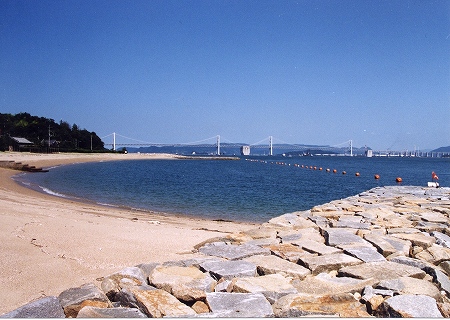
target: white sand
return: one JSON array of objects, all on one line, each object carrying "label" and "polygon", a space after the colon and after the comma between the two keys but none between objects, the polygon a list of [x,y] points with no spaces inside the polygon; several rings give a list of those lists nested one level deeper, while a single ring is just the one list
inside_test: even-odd
[{"label": "white sand", "polygon": [[[10,311],[26,303],[44,296],[57,295],[64,290],[90,282],[101,283],[96,279],[106,276],[123,268],[141,263],[160,262],[185,259],[193,255],[191,251],[194,245],[209,238],[225,235],[232,232],[253,228],[253,224],[212,221],[171,215],[161,213],[149,214],[76,202],[44,194],[22,187],[13,181],[10,177],[20,172],[0,168],[0,255],[0,279],[2,294],[0,301],[0,314]],[[159,154],[40,154],[0,152],[0,160],[11,160],[43,167],[80,162],[138,159],[172,159],[173,155]]]}]

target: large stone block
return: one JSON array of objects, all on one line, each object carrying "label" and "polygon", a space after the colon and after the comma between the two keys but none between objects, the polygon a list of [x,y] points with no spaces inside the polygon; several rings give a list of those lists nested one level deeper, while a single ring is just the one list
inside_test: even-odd
[{"label": "large stone block", "polygon": [[390,255],[396,253],[407,255],[409,255],[412,245],[410,241],[399,239],[389,236],[384,236],[372,233],[364,235],[365,240],[366,240],[376,247],[379,252],[385,257]]},{"label": "large stone block", "polygon": [[386,260],[384,256],[379,253],[378,252],[374,247],[362,246],[349,246],[345,248],[344,252],[354,257],[363,261],[364,262],[371,262],[384,261]]},{"label": "large stone block", "polygon": [[148,317],[138,309],[132,308],[125,308],[121,307],[117,308],[100,308],[89,306],[84,306],[78,313],[77,318],[146,318]]},{"label": "large stone block", "polygon": [[450,259],[450,248],[445,248],[441,246],[434,244],[433,245],[415,255],[416,258],[426,261],[432,264],[437,265],[444,261],[449,261]]},{"label": "large stone block", "polygon": [[428,267],[429,268],[433,268],[434,266],[428,262],[413,258],[402,256],[393,256],[388,259],[389,261],[410,266],[416,267],[427,272]]},{"label": "large stone block", "polygon": [[365,244],[365,240],[355,234],[356,230],[355,229],[355,233],[349,232],[348,230],[337,228],[329,228],[324,230],[324,235],[326,242],[327,245],[332,246],[344,245],[353,244]]},{"label": "large stone block", "polygon": [[408,276],[420,279],[424,278],[426,274],[424,271],[418,268],[406,265],[396,263],[388,261],[382,262],[375,262],[365,263],[360,265],[354,266],[344,267],[339,270],[339,276],[344,276],[353,277],[359,279],[368,279],[372,278],[378,281],[390,279],[395,279],[404,276]]},{"label": "large stone block", "polygon": [[300,240],[296,242],[296,246],[297,245],[303,249],[311,253],[316,253],[320,255],[324,255],[338,253],[342,253],[342,250],[331,246],[329,246],[319,242],[307,239],[303,239],[305,240]]},{"label": "large stone block", "polygon": [[261,293],[207,293],[206,301],[214,317],[229,317],[236,318],[241,317],[252,318],[273,317],[273,312],[271,304],[267,300]]},{"label": "large stone block", "polygon": [[58,297],[61,305],[62,306],[67,317],[76,317],[78,313],[83,307],[87,306],[91,306],[105,308],[112,306],[106,295],[98,288],[94,284],[90,283],[91,284],[86,284],[80,287],[71,288],[62,292]]},{"label": "large stone block", "polygon": [[101,284],[101,287],[104,293],[112,300],[114,299],[114,295],[118,292],[123,288],[131,286],[138,286],[142,285],[147,284],[146,278],[141,268],[137,267],[128,267],[118,272],[108,276],[104,278]]},{"label": "large stone block", "polygon": [[391,290],[398,294],[421,294],[429,296],[433,298],[439,302],[442,298],[440,292],[437,286],[430,282],[426,280],[409,277],[399,277],[401,278],[394,279],[384,280],[379,283],[376,287],[382,289]]},{"label": "large stone block", "polygon": [[320,256],[316,256],[302,257],[300,260],[303,265],[307,267],[311,271],[313,275],[316,275],[323,272],[328,272],[339,269],[346,266],[353,266],[358,265],[364,263],[358,259],[342,253],[337,253],[335,254],[326,255]]},{"label": "large stone block", "polygon": [[289,232],[285,232],[281,231],[279,232],[279,236],[281,239],[281,243],[291,243],[298,246],[298,242],[301,242],[305,240],[312,240],[320,243],[324,243],[326,241],[325,240],[317,228],[305,228],[304,229],[296,230],[295,233]]},{"label": "large stone block", "polygon": [[114,305],[117,306],[125,307],[130,308],[138,308],[138,303],[132,291],[132,289],[145,291],[146,290],[157,290],[156,288],[148,285],[144,286],[138,286],[120,289],[122,290],[115,294],[114,299],[115,300],[110,300],[115,302]]},{"label": "large stone block", "polygon": [[213,292],[217,282],[207,273],[204,273],[195,267],[159,266],[153,270],[149,277],[150,284],[157,288],[162,289],[173,295],[177,298],[183,301],[193,301],[205,299],[207,292]]},{"label": "large stone block", "polygon": [[184,317],[193,316],[197,313],[191,308],[181,302],[172,295],[165,291],[160,289],[148,291],[149,290],[142,290],[132,289],[133,294],[138,302],[140,310],[149,317],[159,318],[162,317]]},{"label": "large stone block", "polygon": [[315,255],[308,252],[299,247],[299,246],[288,243],[284,244],[283,242],[283,244],[271,245],[267,247],[270,249],[270,252],[279,257],[286,260],[296,263],[303,257],[307,256],[311,256]]},{"label": "large stone block", "polygon": [[346,293],[345,294],[333,295],[328,294],[324,295],[295,294],[287,295],[281,298],[273,304],[273,308],[275,317],[288,317],[292,318],[314,316],[334,316],[350,318],[355,317],[370,317],[365,306],[356,300],[352,294]]},{"label": "large stone block", "polygon": [[420,214],[421,219],[427,222],[440,223],[444,223],[444,224],[449,222],[449,218],[447,217],[443,214],[439,212],[433,212],[427,211]]},{"label": "large stone block", "polygon": [[433,281],[437,283],[441,289],[441,290],[445,291],[448,297],[450,298],[450,279],[446,274],[441,271],[434,268],[429,268],[431,269],[427,269],[427,272],[431,274],[433,277]]},{"label": "large stone block", "polygon": [[447,235],[443,233],[436,231],[434,231],[430,234],[436,239],[436,243],[446,248],[450,248],[450,236]]},{"label": "large stone block", "polygon": [[2,315],[0,318],[65,318],[65,314],[63,309],[60,303],[58,298],[53,296],[49,296],[34,301],[24,305],[12,311]]},{"label": "large stone block", "polygon": [[439,310],[437,306],[436,300],[428,296],[424,295],[411,295],[399,295],[386,299],[380,306],[377,310],[377,317],[405,317],[434,318],[439,318],[443,317]]},{"label": "large stone block", "polygon": [[218,280],[222,279],[230,280],[237,277],[249,277],[257,275],[257,266],[253,263],[245,261],[239,260],[234,260],[230,261],[210,261],[200,264],[200,268],[205,271],[210,273],[211,276],[218,281]]},{"label": "large stone block", "polygon": [[371,286],[375,284],[375,280],[371,279],[364,280],[347,277],[336,277],[332,276],[328,273],[321,273],[315,276],[309,276],[302,280],[296,280],[292,281],[292,285],[296,288],[299,293],[302,293],[316,295],[335,294],[348,293],[353,293],[357,292],[361,293],[366,286]]},{"label": "large stone block", "polygon": [[263,294],[270,303],[274,303],[276,300],[285,295],[293,293],[297,293],[297,290],[294,288],[289,279],[285,278],[279,274],[271,274],[266,276],[243,278],[237,278],[233,281],[232,292],[239,293],[259,293]]},{"label": "large stone block", "polygon": [[310,228],[318,229],[317,225],[315,224],[311,221],[302,217],[300,217],[293,213],[288,213],[271,219],[268,223],[276,226],[283,227],[287,227],[291,228],[295,230],[301,229]]},{"label": "large stone block", "polygon": [[208,244],[198,249],[201,253],[212,256],[221,257],[230,260],[237,260],[245,258],[254,255],[262,254],[263,255],[270,255],[270,251],[255,245],[246,244],[240,245],[227,244],[219,242],[220,243],[216,243]]},{"label": "large stone block", "polygon": [[289,277],[302,279],[306,277],[311,272],[307,269],[295,263],[286,260],[281,258],[274,255],[266,256],[257,255],[245,259],[245,260],[257,266],[258,273],[265,275],[278,273]]},{"label": "large stone block", "polygon": [[403,234],[399,233],[397,234],[392,234],[392,237],[398,238],[404,240],[406,240],[411,242],[413,246],[419,246],[425,249],[431,246],[435,243],[436,239],[435,238],[428,235],[426,235],[422,233],[416,233],[412,234],[404,233]]}]

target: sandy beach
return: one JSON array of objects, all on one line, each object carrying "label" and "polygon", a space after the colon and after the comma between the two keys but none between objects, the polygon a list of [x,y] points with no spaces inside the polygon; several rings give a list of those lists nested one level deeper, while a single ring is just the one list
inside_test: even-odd
[{"label": "sandy beach", "polygon": [[[251,224],[206,220],[159,213],[150,214],[77,202],[44,194],[22,187],[10,178],[20,171],[0,168],[0,222],[1,226],[0,241],[0,281],[3,293],[0,303],[0,314],[10,311],[28,302],[44,296],[57,295],[63,290],[90,282],[99,283],[97,279],[108,275],[128,266],[144,263],[180,260],[196,254],[192,252],[193,246],[207,239],[255,227]],[[0,161],[11,160],[41,167],[48,167],[70,163],[140,159],[175,159],[174,155],[156,154],[40,154],[0,152]]]}]

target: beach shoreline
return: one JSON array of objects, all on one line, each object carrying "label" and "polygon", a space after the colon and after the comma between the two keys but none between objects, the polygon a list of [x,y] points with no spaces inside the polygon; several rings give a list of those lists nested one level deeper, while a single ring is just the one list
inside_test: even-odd
[{"label": "beach shoreline", "polygon": [[[30,301],[46,296],[54,295],[69,287],[74,287],[90,282],[134,264],[177,260],[195,255],[191,250],[197,244],[205,240],[252,228],[257,224],[252,223],[219,221],[153,212],[141,212],[125,208],[104,206],[57,197],[26,188],[11,178],[21,172],[0,167],[0,221],[2,228],[0,235],[1,246],[0,279],[5,295],[0,304],[0,314],[10,311]],[[176,159],[180,156],[168,154],[40,154],[9,152],[0,153],[0,161],[14,161],[45,168],[62,165],[86,162],[131,160]]]}]

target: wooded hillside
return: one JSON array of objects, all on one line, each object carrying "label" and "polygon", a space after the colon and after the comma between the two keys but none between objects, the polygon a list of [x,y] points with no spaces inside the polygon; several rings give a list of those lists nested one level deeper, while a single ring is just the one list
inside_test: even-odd
[{"label": "wooded hillside", "polygon": [[[29,113],[7,114],[0,113],[0,151],[6,151],[10,149],[28,151],[45,152],[49,151],[54,152],[61,152],[104,151],[104,144],[95,132],[91,132],[85,129],[81,129],[75,124],[71,125],[67,122],[61,120],[58,124],[52,119],[30,115]],[[20,145],[16,142],[16,137],[28,139],[32,144]]]}]

